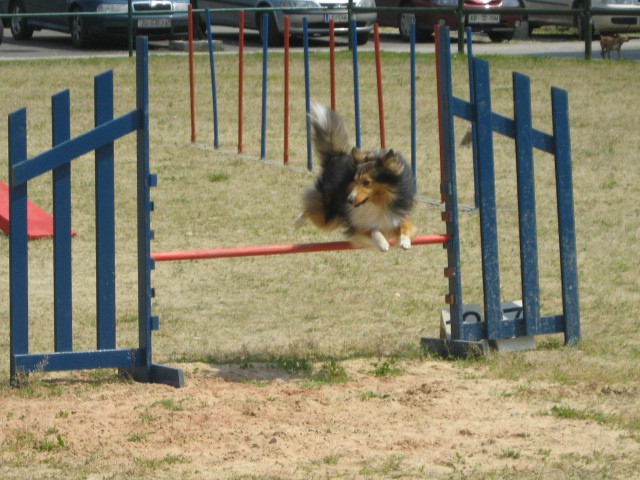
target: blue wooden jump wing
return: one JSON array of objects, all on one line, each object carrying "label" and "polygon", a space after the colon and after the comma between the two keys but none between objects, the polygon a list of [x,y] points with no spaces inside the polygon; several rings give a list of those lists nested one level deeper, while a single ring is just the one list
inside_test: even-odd
[{"label": "blue wooden jump wing", "polygon": [[[150,213],[152,206],[148,189],[155,184],[155,177],[149,173],[148,50],[146,38],[139,38],[137,42],[137,104],[135,110],[114,119],[112,71],[95,77],[95,128],[70,140],[70,96],[67,90],[52,97],[53,146],[50,150],[29,159],[27,154],[26,109],[19,110],[9,115],[9,177],[10,183],[9,206],[11,220],[9,238],[10,260],[10,373],[12,384],[21,375],[36,371],[43,371],[115,368],[126,370],[137,379],[182,386],[184,382],[182,371],[152,364],[151,331],[158,328],[157,318],[152,317],[150,271],[153,267],[150,255]],[[138,206],[138,258],[139,342],[137,347],[125,349],[116,347],[114,169],[114,141],[133,132],[137,132]],[[95,150],[96,267],[96,301],[97,307],[96,330],[96,350],[74,351],[72,325],[71,238],[71,162],[77,158]],[[54,352],[34,353],[29,351],[28,259],[26,214],[28,181],[51,170],[53,178],[54,230]]]},{"label": "blue wooden jump wing", "polygon": [[[446,245],[449,259],[445,274],[449,279],[449,293],[447,299],[450,305],[451,327],[451,339],[423,338],[423,345],[440,353],[465,354],[471,347],[485,348],[479,341],[564,332],[566,344],[574,344],[580,339],[580,324],[572,177],[567,92],[554,87],[551,92],[553,121],[553,136],[539,131],[532,127],[529,77],[517,73],[513,73],[514,115],[513,121],[492,111],[488,62],[474,58],[469,59],[470,102],[453,96],[448,28],[440,28],[437,34],[440,47],[437,52],[442,154],[443,159],[445,210],[443,215],[449,232],[457,239],[457,226],[450,225],[450,220],[458,217],[455,149],[453,118],[458,117],[469,121],[472,125],[477,198],[479,207],[483,286],[484,316],[481,322],[463,322],[459,241],[451,241]],[[523,309],[522,315],[505,321],[501,305],[493,140],[493,132],[515,139],[521,276]],[[558,315],[542,316],[540,310],[537,234],[534,175],[534,148],[554,155],[555,161],[563,312]]]}]

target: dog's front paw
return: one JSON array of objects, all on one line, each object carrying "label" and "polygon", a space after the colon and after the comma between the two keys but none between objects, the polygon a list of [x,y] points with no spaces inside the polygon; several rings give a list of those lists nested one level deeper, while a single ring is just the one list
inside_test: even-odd
[{"label": "dog's front paw", "polygon": [[405,250],[409,250],[412,246],[410,237],[405,235],[401,235],[399,240],[399,244],[402,249]]},{"label": "dog's front paw", "polygon": [[376,246],[381,252],[385,252],[389,250],[390,246],[388,241],[387,240],[381,232],[377,230],[376,230],[371,233],[371,237],[374,242]]}]

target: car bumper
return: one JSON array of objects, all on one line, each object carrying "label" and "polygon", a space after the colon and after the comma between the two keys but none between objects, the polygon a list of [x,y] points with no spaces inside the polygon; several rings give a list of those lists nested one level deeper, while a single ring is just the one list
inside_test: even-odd
[{"label": "car bumper", "polygon": [[[150,38],[162,38],[183,37],[187,35],[188,31],[188,13],[176,13],[178,14],[158,15],[133,16],[133,35],[144,35]],[[87,28],[92,38],[118,37],[124,37],[128,36],[129,28],[129,20],[127,15],[113,15],[115,16],[95,17],[87,17]]]},{"label": "car bumper", "polygon": [[[348,34],[349,30],[348,15],[347,11],[338,11],[329,13],[307,14],[293,13],[287,14],[285,11],[282,17],[282,25],[284,25],[284,15],[288,16],[290,21],[290,32],[293,34],[303,34],[303,18],[307,18],[309,35],[329,35],[329,30],[330,20],[334,19],[334,30],[335,34],[340,35]],[[362,13],[353,15],[352,19],[356,21],[356,32],[371,32],[378,16],[374,13]],[[283,31],[284,27],[280,29]]]},{"label": "car bumper", "polygon": [[[522,15],[504,14],[495,11],[489,12],[483,9],[479,9],[478,14],[465,14],[465,26],[470,28],[474,31],[482,31],[486,32],[493,31],[512,31],[516,29],[523,20]],[[426,30],[433,31],[437,24],[449,26],[453,30],[458,29],[458,20],[456,15],[452,14],[426,14],[426,15],[416,15],[416,22],[419,27]]]},{"label": "car bumper", "polygon": [[[613,15],[596,15],[592,17],[595,30],[600,33],[615,33],[636,32],[640,32],[640,7],[634,7],[627,5],[609,5],[607,9],[612,11]],[[629,15],[628,11],[637,9],[637,15]],[[620,10],[624,9],[626,13],[616,14],[614,13],[616,9]]]}]

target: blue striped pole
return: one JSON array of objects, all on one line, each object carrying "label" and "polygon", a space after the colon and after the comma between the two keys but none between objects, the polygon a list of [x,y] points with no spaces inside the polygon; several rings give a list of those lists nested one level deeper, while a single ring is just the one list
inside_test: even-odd
[{"label": "blue striped pole", "polygon": [[218,112],[217,103],[216,80],[215,67],[213,51],[213,41],[211,27],[211,14],[209,9],[206,9],[205,13],[207,25],[207,34],[209,50],[209,55],[212,89],[213,111],[214,143],[214,148],[219,148]]},{"label": "blue striped pole", "polygon": [[350,33],[352,50],[353,66],[354,97],[355,121],[356,145],[359,149],[361,147],[360,124],[360,102],[359,83],[358,60],[357,35],[356,26],[356,21],[351,19],[350,28]]},{"label": "blue striped pole", "polygon": [[410,80],[411,90],[411,165],[413,176],[414,188],[417,184],[416,135],[417,137],[416,119],[416,24],[413,22],[410,29],[410,54],[411,76]]},{"label": "blue striped pole", "polygon": [[305,16],[303,19],[303,33],[304,55],[305,94],[306,121],[307,139],[307,167],[308,171],[312,171],[313,167],[312,158],[311,124],[310,117],[310,80],[309,57],[308,25],[308,21]]},{"label": "blue striped pole", "polygon": [[265,14],[262,16],[263,48],[263,60],[262,83],[262,115],[261,138],[261,152],[260,159],[266,159],[266,140],[267,118],[267,88],[268,66],[268,58],[269,16]]}]

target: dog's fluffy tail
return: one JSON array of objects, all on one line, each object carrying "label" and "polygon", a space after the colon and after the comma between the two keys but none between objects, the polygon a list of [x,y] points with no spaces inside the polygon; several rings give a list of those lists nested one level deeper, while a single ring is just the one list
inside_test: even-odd
[{"label": "dog's fluffy tail", "polygon": [[314,103],[309,114],[313,131],[313,142],[320,159],[320,163],[323,168],[331,157],[338,155],[349,153],[351,149],[346,129],[341,119],[335,112],[320,104]]}]

